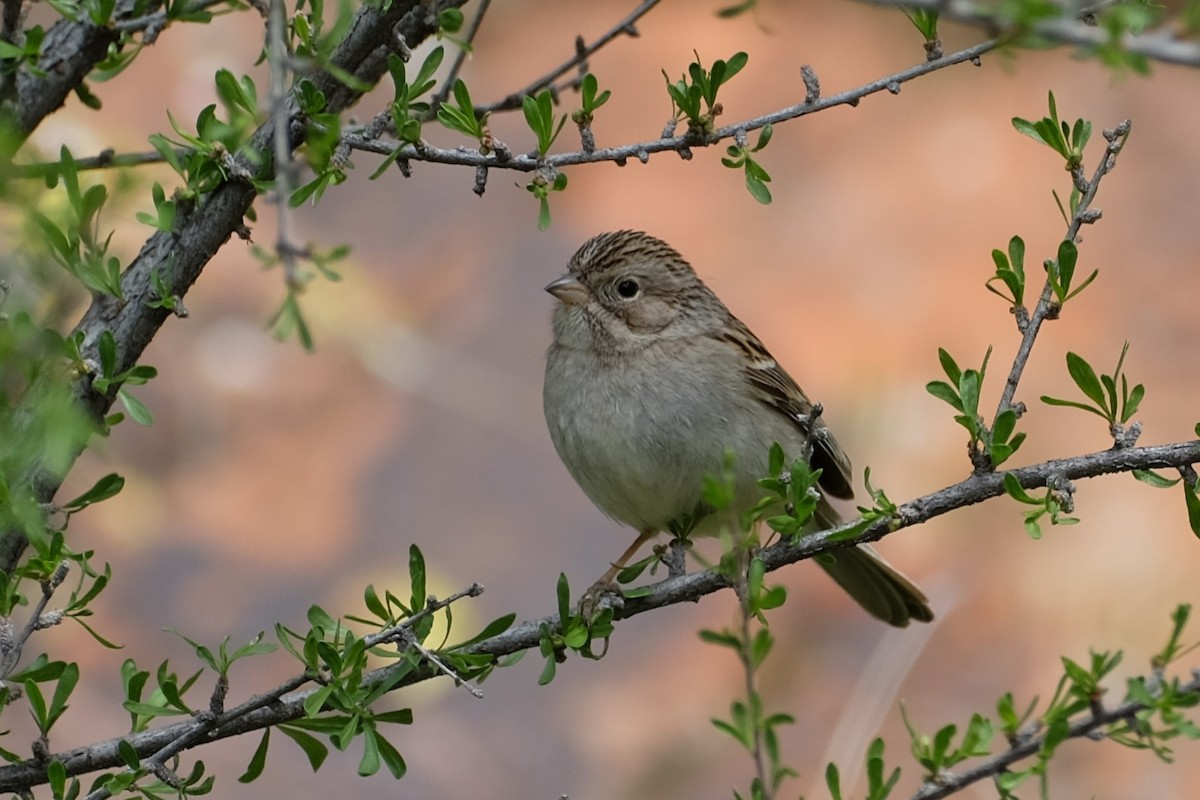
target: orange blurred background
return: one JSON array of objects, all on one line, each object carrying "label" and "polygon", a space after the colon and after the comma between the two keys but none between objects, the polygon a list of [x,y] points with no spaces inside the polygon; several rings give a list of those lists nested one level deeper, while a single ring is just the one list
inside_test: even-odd
[{"label": "orange blurred background", "polygon": [[[479,580],[488,592],[454,608],[460,639],[509,610],[526,619],[552,613],[558,572],[582,589],[631,538],[587,502],[558,461],[541,422],[540,385],[552,300],[541,291],[583,240],[600,231],[640,227],[671,242],[802,383],[857,464],[898,503],[966,476],[965,434],[923,386],[939,375],[937,346],[976,367],[994,345],[984,407],[993,407],[1019,338],[1010,313],[983,285],[993,269],[989,251],[1023,235],[1032,277],[1064,232],[1050,192],[1070,189],[1057,157],[1011,129],[1010,117],[1040,118],[1053,89],[1062,117],[1094,120],[1088,175],[1103,144],[1098,131],[1130,117],[1135,132],[1096,201],[1104,219],[1083,232],[1080,271],[1101,277],[1042,333],[1020,390],[1029,438],[1013,465],[1104,449],[1112,443],[1098,418],[1038,403],[1038,395],[1074,396],[1063,358],[1072,349],[1108,371],[1129,339],[1128,375],[1146,385],[1143,444],[1191,439],[1198,409],[1200,110],[1197,71],[1156,65],[1153,78],[1120,77],[1062,50],[989,55],[865,100],[779,126],[760,160],[772,175],[773,205],[759,206],[713,148],[686,162],[673,155],[569,170],[569,190],[553,197],[554,226],[540,234],[524,176],[493,172],[484,198],[471,194],[472,170],[421,164],[368,182],[377,158],[356,153],[350,181],[296,216],[297,238],[317,246],[354,245],[340,284],[317,280],[303,300],[318,343],[316,354],[270,340],[265,323],[284,295],[281,274],[261,271],[242,241],[229,241],[185,300],[192,316],[169,322],[144,357],[161,376],[136,392],[157,416],[152,429],[124,423],[79,462],[61,496],[73,496],[113,469],[129,478],[124,493],[76,518],[70,535],[113,565],[114,585],[97,601],[95,626],[126,649],[106,652],[71,625],[38,635],[37,646],[82,662],[85,687],[50,744],[55,751],[123,733],[118,665],[127,656],[151,671],[165,657],[184,675],[196,668],[190,649],[162,627],[214,644],[228,633],[237,644],[279,622],[299,628],[312,602],[335,614],[359,613],[365,583],[407,594],[407,547],[422,547],[439,597]],[[1017,504],[1002,498],[888,537],[882,549],[927,589],[939,616],[933,626],[895,632],[871,620],[808,564],[776,573],[791,601],[771,618],[778,643],[761,676],[769,709],[792,712],[798,723],[781,731],[785,760],[801,773],[784,794],[824,797],[824,763],[837,761],[849,795],[872,736],[886,737],[888,763],[904,766],[898,798],[918,786],[896,702],[926,731],[985,712],[1009,689],[1020,704],[1052,694],[1063,655],[1085,661],[1088,648],[1127,650],[1108,702],[1165,641],[1175,604],[1200,601],[1200,545],[1188,529],[1182,497],[1119,476],[1078,483],[1076,524],[1029,539]],[[733,622],[732,595],[623,622],[603,661],[569,660],[549,687],[539,687],[536,653],[487,681],[482,702],[442,680],[402,692],[390,702],[415,708],[416,724],[391,736],[410,766],[404,783],[354,777],[359,751],[335,757],[314,777],[296,747],[276,736],[264,778],[248,786],[235,783],[258,738],[221,743],[192,753],[219,771],[222,797],[317,796],[350,790],[358,797],[719,797],[750,783],[751,761],[708,722],[743,691],[733,656],[698,640],[696,631]],[[827,96],[922,62],[921,39],[899,12],[846,3],[763,3],[758,18],[716,19],[718,3],[666,3],[590,61],[602,87],[614,90],[593,127],[600,147],[657,138],[671,112],[660,69],[677,78],[698,51],[705,63],[747,50],[749,66],[722,92],[726,123],[802,101],[801,64],[812,64]],[[260,77],[261,20],[245,13],[167,32],[123,76],[92,88],[106,106],[98,115],[73,105],[44,122],[34,141],[48,153],[147,150],[146,136],[215,102],[212,75],[222,65]],[[494,4],[463,74],[478,103],[502,97],[569,57],[576,33],[592,40],[635,6],[633,2]],[[1050,773],[1055,796],[1192,797],[1199,775],[1196,744],[1183,741],[1177,766],[1114,745],[1076,742],[1063,748]],[[231,705],[284,679],[296,666],[280,654],[242,664],[232,672]],[[492,130],[517,153],[534,146],[518,114],[494,117]],[[265,247],[274,241],[273,208],[262,204],[254,239]],[[391,101],[389,87],[371,94],[356,111],[366,121]],[[981,40],[977,32],[946,26],[947,53]],[[429,124],[425,137],[442,147],[468,144],[461,136]],[[134,226],[117,232],[131,256],[149,229]],[[149,167],[137,174],[174,187],[173,176]],[[960,797],[994,797],[990,786],[974,786]],[[555,149],[578,148],[570,125]]]}]

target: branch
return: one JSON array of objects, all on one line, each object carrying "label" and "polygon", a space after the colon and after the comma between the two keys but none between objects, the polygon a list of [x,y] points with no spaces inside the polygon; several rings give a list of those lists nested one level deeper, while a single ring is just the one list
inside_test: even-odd
[{"label": "branch", "polygon": [[[938,70],[967,61],[977,64],[980,57],[1000,45],[1000,40],[988,40],[934,61],[928,61],[861,86],[829,97],[816,99],[720,128],[702,142],[687,134],[609,148],[553,154],[541,160],[529,155],[514,155],[503,159],[495,153],[481,154],[478,150],[464,147],[443,149],[424,143],[418,146],[379,138],[365,133],[346,133],[341,140],[351,149],[389,156],[399,149],[401,160],[530,172],[546,167],[557,168],[600,162],[613,162],[623,166],[631,157],[645,162],[651,154],[663,152],[683,152],[698,145],[709,146],[761,128],[841,105],[856,107],[863,98],[885,90],[893,94],[898,93],[900,85]],[[162,157],[156,152],[117,154],[108,151],[76,160],[77,170],[98,169],[116,166],[134,166],[162,162]],[[34,178],[57,173],[57,162],[15,166],[15,174],[23,178]],[[176,152],[182,157],[189,151],[182,149]]]},{"label": "branch", "polygon": [[[141,31],[145,33],[144,41],[148,44],[153,43],[160,31],[169,23],[167,11],[163,10],[116,22],[113,26],[115,30],[128,33]],[[177,16],[187,16],[228,2],[233,10],[238,10],[237,0],[196,0],[185,9],[172,12]]]},{"label": "branch", "polygon": [[46,609],[54,593],[67,577],[70,564],[64,560],[49,578],[41,582],[41,596],[29,615],[26,624],[18,636],[13,638],[11,620],[0,616],[0,676],[0,682],[7,678],[20,659],[25,645],[34,632],[57,624],[62,618],[61,610],[46,614]]},{"label": "branch", "polygon": [[[124,740],[144,759],[177,741],[186,741],[185,746],[243,734],[304,717],[304,702],[315,689],[287,695],[277,689],[263,694],[206,724],[205,736],[193,740],[197,720],[186,721],[52,755],[73,776],[124,765],[117,746]],[[974,474],[961,482],[898,506],[895,518],[879,520],[853,537],[845,537],[857,524],[857,520],[792,541],[780,541],[759,553],[769,571],[833,550],[878,540],[901,529],[912,527],[954,510],[1004,494],[1003,473]],[[1200,463],[1200,439],[1173,444],[1102,451],[1038,464],[1011,471],[1024,488],[1038,488],[1057,478],[1079,479],[1152,468],[1178,468]],[[729,578],[713,569],[665,579],[648,587],[647,594],[627,599],[614,610],[614,619],[626,619],[666,606],[695,600],[731,586]],[[471,655],[491,655],[496,659],[539,646],[542,626],[558,631],[561,623],[556,614],[539,619],[526,621],[498,635],[457,650],[451,646],[448,651]],[[46,782],[45,762],[30,760],[0,768],[0,792],[9,792]],[[395,684],[395,689],[425,681],[442,674],[426,661]],[[366,689],[391,680],[398,666],[389,666],[365,674],[361,685]],[[277,698],[267,703],[256,703],[257,698]]]},{"label": "branch", "polygon": [[631,158],[646,162],[651,154],[670,151],[683,154],[692,147],[713,145],[746,133],[840,105],[856,106],[865,97],[885,90],[893,94],[898,93],[902,84],[943,68],[964,62],[978,63],[979,57],[1000,45],[996,39],[980,43],[935,61],[929,61],[840,94],[799,104],[720,128],[704,139],[688,134],[610,148],[554,154],[541,159],[534,155],[513,155],[505,159],[493,152],[486,155],[469,148],[440,149],[424,143],[419,145],[401,144],[393,140],[374,139],[361,134],[346,134],[342,140],[353,149],[389,156],[399,150],[399,160],[417,161],[528,172],[598,162],[614,162],[622,166]]},{"label": "branch", "polygon": [[[430,101],[430,118],[435,117],[438,109],[445,101],[451,92],[468,55],[468,48],[460,46],[453,62],[443,81],[440,88]],[[491,0],[481,0],[480,4],[464,37],[464,41],[469,45],[473,42],[485,15],[489,9]]]},{"label": "branch", "polygon": [[[937,800],[947,797],[980,780],[1001,774],[1018,761],[1036,754],[1041,751],[1048,734],[1020,739],[1005,752],[988,759],[961,773],[942,773],[935,781],[927,782],[913,795],[913,800]],[[1104,728],[1118,722],[1132,720],[1138,713],[1152,707],[1141,702],[1129,701],[1113,709],[1094,711],[1090,717],[1070,725],[1064,739],[1089,737]],[[1177,691],[1180,695],[1200,693],[1200,670],[1196,670],[1192,680],[1178,687]]]},{"label": "branch", "polygon": [[[1012,408],[1016,390],[1042,323],[1047,319],[1055,317],[1059,310],[1058,304],[1052,301],[1052,281],[1049,273],[1034,311],[1024,328],[1021,342],[997,408],[997,416],[1005,410]],[[1077,208],[1064,236],[1064,240],[1074,242],[1083,224],[1093,222],[1099,215],[1090,208],[1097,193],[1101,179],[1114,168],[1116,159],[1129,135],[1131,127],[1129,120],[1124,120],[1113,129],[1105,132],[1107,144],[1104,154],[1094,172],[1093,177],[1083,193]],[[1078,180],[1082,180],[1082,172],[1080,168]]]},{"label": "branch", "polygon": [[[1073,4],[1063,4],[1064,16],[1019,24],[995,6],[979,4],[970,0],[864,0],[875,5],[897,8],[918,9],[938,12],[941,19],[950,20],[985,30],[991,35],[1002,33],[1063,45],[1074,45],[1087,50],[1110,46],[1114,39],[1109,31],[1096,26],[1095,16],[1089,15],[1081,19],[1071,18]],[[1200,68],[1200,41],[1179,39],[1171,25],[1164,26],[1141,34],[1125,33],[1115,41],[1124,52],[1161,62]]]},{"label": "branch", "polygon": [[[523,97],[535,95],[543,89],[548,88],[554,93],[576,86],[579,78],[573,79],[563,86],[553,86],[554,82],[563,75],[585,63],[589,57],[620,35],[639,36],[635,23],[658,4],[661,0],[643,0],[643,2],[627,16],[590,44],[578,44],[574,56],[517,92],[510,94],[501,100],[487,105],[475,107],[476,113],[488,113],[522,108]],[[433,106],[430,113],[436,113],[436,106]]]}]

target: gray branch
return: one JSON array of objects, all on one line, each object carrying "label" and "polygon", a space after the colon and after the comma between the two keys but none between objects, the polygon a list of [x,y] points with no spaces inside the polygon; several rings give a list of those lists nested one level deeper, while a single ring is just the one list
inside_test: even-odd
[{"label": "gray branch", "polygon": [[[1057,301],[1052,300],[1052,275],[1048,274],[1032,316],[1025,320],[1022,330],[1022,339],[998,404],[996,415],[1012,408],[1017,387],[1043,322],[1056,316],[1059,310]],[[1077,208],[1064,235],[1064,240],[1074,243],[1083,225],[1094,220],[1097,213],[1091,209],[1103,177],[1115,167],[1116,159],[1128,138],[1131,128],[1130,120],[1124,120],[1113,129],[1105,132],[1107,146],[1094,172],[1092,180],[1086,184]],[[1083,180],[1082,168],[1078,168],[1079,180]]]},{"label": "gray branch", "polygon": [[645,162],[652,154],[666,152],[684,153],[694,147],[712,145],[764,127],[769,124],[777,124],[840,105],[856,106],[863,98],[882,91],[897,94],[900,85],[946,67],[965,62],[977,62],[980,57],[1000,44],[999,40],[989,40],[933,61],[929,61],[850,90],[811,102],[807,101],[760,116],[719,128],[703,139],[691,134],[664,137],[641,143],[547,155],[543,160],[535,154],[501,156],[494,152],[486,154],[470,148],[439,149],[423,142],[418,145],[402,144],[393,140],[375,139],[363,134],[346,134],[342,140],[352,148],[388,156],[399,150],[399,161],[422,161],[445,164],[531,172],[549,167],[554,169],[598,162],[613,162],[623,166],[631,157]]},{"label": "gray branch", "polygon": [[[144,759],[170,747],[173,754],[197,744],[259,730],[303,717],[304,703],[314,689],[287,694],[297,677],[282,687],[256,696],[237,708],[215,718],[182,722],[52,755],[74,776],[123,766],[117,745],[124,740]],[[855,527],[855,521],[790,542],[784,540],[760,552],[768,572],[840,548],[873,541],[947,513],[1003,494],[1003,474],[974,474],[958,483],[899,506],[894,519],[881,519],[851,538],[840,538]],[[1074,480],[1141,469],[1180,468],[1200,462],[1200,439],[1167,445],[1107,450],[1010,470],[1025,489],[1038,488],[1059,477]],[[695,601],[731,585],[728,578],[712,569],[678,577],[670,577],[649,587],[649,594],[627,599],[614,611],[617,619],[627,619],[668,605]],[[520,623],[502,634],[457,650],[467,654],[486,654],[498,658],[539,647],[541,627],[560,630],[560,617],[553,615]],[[0,792],[12,792],[46,782],[45,763],[31,760],[0,768]],[[395,684],[395,689],[428,680],[442,674],[426,662]],[[365,675],[362,686],[367,689],[391,678],[396,667],[385,667]],[[205,734],[199,737],[196,726],[203,726]]]},{"label": "gray branch", "polygon": [[[1024,26],[1018,32],[995,4],[978,3],[973,0],[864,0],[874,5],[910,9],[918,9],[938,12],[941,18],[983,29],[990,35],[1009,32],[1047,42],[1090,49],[1102,47],[1111,44],[1109,31],[1096,26],[1094,15],[1086,15],[1082,20],[1071,16],[1078,10],[1071,4],[1064,4],[1062,17],[1041,20]],[[1119,38],[1118,44],[1125,52],[1157,61],[1200,68],[1200,41],[1179,38],[1170,24],[1141,34],[1126,33]]]}]

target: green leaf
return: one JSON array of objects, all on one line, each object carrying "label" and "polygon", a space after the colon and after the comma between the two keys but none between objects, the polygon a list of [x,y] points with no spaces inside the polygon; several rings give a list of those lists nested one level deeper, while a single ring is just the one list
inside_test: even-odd
[{"label": "green leaf", "polygon": [[47,780],[52,792],[53,797],[57,800],[65,797],[66,789],[66,769],[62,762],[56,759],[50,762],[47,768]]},{"label": "green leaf", "polygon": [[301,729],[288,725],[279,726],[280,732],[292,739],[302,750],[307,758],[314,772],[318,770],[328,755],[329,750],[322,742]]},{"label": "green leaf", "polygon": [[961,375],[959,383],[959,396],[961,397],[963,413],[973,418],[977,413],[982,379],[981,373],[973,369],[968,369]]},{"label": "green leaf", "polygon": [[262,774],[265,765],[269,744],[271,728],[266,728],[260,741],[244,773],[238,777],[238,781],[242,783],[249,783],[256,779]]},{"label": "green leaf", "polygon": [[1067,240],[1062,240],[1059,245],[1056,263],[1062,294],[1059,302],[1064,302],[1071,296],[1069,291],[1078,258],[1078,250],[1074,242]]},{"label": "green leaf", "polygon": [[993,433],[994,441],[999,442],[1007,442],[1014,430],[1017,420],[1016,411],[1009,409],[997,416],[993,428]]},{"label": "green leaf", "polygon": [[411,585],[411,609],[414,614],[425,607],[427,601],[426,580],[426,567],[423,555],[416,544],[411,544],[409,551],[409,569]]},{"label": "green leaf", "polygon": [[1145,390],[1144,385],[1138,383],[1124,399],[1121,416],[1121,423],[1125,424],[1135,415],[1145,395]]},{"label": "green leaf", "polygon": [[379,741],[376,733],[372,727],[368,726],[362,730],[364,749],[358,768],[358,775],[365,777],[378,773],[381,763]]},{"label": "green leaf", "polygon": [[131,393],[123,386],[122,386],[117,393],[131,419],[144,426],[150,426],[153,422],[153,416],[148,407]]},{"label": "green leaf", "polygon": [[936,398],[940,399],[952,406],[956,410],[962,413],[963,409],[962,402],[956,390],[949,384],[943,381],[931,381],[926,386],[926,391]]},{"label": "green leaf", "polygon": [[126,480],[120,474],[110,473],[100,479],[87,491],[65,504],[62,508],[72,511],[81,510],[89,505],[108,499],[118,494],[123,488]]},{"label": "green leaf", "polygon": [[136,770],[141,770],[141,760],[133,746],[127,739],[121,739],[118,743],[118,753],[122,760],[129,769]]},{"label": "green leaf", "polygon": [[1015,130],[1042,144],[1048,144],[1041,135],[1036,125],[1028,120],[1018,117],[1013,117],[1011,122]]},{"label": "green leaf", "polygon": [[64,668],[57,684],[49,706],[48,715],[49,725],[53,725],[66,710],[68,700],[79,680],[79,666],[75,663],[68,663]]},{"label": "green leaf", "polygon": [[1074,352],[1068,352],[1066,358],[1069,373],[1075,383],[1087,397],[1095,402],[1103,411],[1108,411],[1102,387],[1100,382],[1094,370],[1088,362]]},{"label": "green leaf", "polygon": [[1197,537],[1200,537],[1200,498],[1197,494],[1197,487],[1188,486],[1185,481],[1184,487],[1185,495],[1185,500],[1190,528]]},{"label": "green leaf", "polygon": [[508,630],[512,625],[516,618],[516,613],[509,613],[493,621],[486,626],[477,634],[469,639],[454,646],[452,649],[460,649],[465,648],[473,644],[495,637]]},{"label": "green leaf", "polygon": [[1034,498],[1027,493],[1020,483],[1015,474],[1008,472],[1004,474],[1003,483],[1005,492],[1011,497],[1021,503],[1031,505],[1042,505],[1042,501]]},{"label": "green leaf", "polygon": [[745,67],[748,62],[748,54],[745,52],[738,52],[729,58],[725,64],[723,82],[727,82]]},{"label": "green leaf", "polygon": [[556,586],[556,595],[560,627],[560,631],[565,631],[567,624],[571,617],[570,610],[570,595],[568,579],[564,573],[561,571]]},{"label": "green leaf", "polygon": [[842,800],[839,772],[837,766],[831,762],[827,764],[825,776],[827,786],[831,796],[831,800]]},{"label": "green leaf", "polygon": [[952,385],[959,385],[961,377],[961,370],[952,357],[944,348],[938,348],[938,354],[939,362]]},{"label": "green leaf", "polygon": [[395,779],[403,778],[407,771],[406,763],[397,749],[382,735],[376,734],[376,745],[378,753],[384,764]]},{"label": "green leaf", "polygon": [[1155,488],[1169,488],[1180,482],[1181,478],[1169,479],[1164,477],[1150,470],[1135,469],[1131,471],[1134,478]]},{"label": "green leaf", "polygon": [[781,475],[785,465],[785,455],[781,444],[777,442],[773,442],[769,450],[768,473],[772,477]]},{"label": "green leaf", "polygon": [[1048,405],[1063,407],[1071,407],[1090,412],[1105,419],[1109,418],[1105,414],[1095,407],[1079,402],[1045,396],[1041,396],[1040,400]]},{"label": "green leaf", "polygon": [[770,205],[773,199],[769,189],[766,185],[766,181],[770,180],[769,176],[762,178],[752,175],[749,167],[753,162],[747,162],[746,184],[749,192],[755,200],[764,205]]},{"label": "green leaf", "polygon": [[23,683],[31,714],[40,731],[43,735],[47,733],[50,725],[44,696],[35,680],[27,679]]}]

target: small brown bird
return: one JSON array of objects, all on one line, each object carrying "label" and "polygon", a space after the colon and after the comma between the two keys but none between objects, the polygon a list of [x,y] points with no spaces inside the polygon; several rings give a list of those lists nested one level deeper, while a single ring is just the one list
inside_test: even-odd
[{"label": "small brown bird", "polygon": [[[703,477],[720,471],[726,451],[734,451],[735,510],[747,509],[763,496],[757,480],[767,474],[769,447],[780,442],[790,461],[811,449],[811,465],[822,469],[819,486],[830,497],[852,498],[850,461],[820,418],[812,418],[813,404],[756,337],[697,276],[691,266],[665,242],[639,231],[600,234],[586,242],[570,260],[567,274],[545,287],[557,300],[544,384],[544,410],[550,434],[559,456],[583,491],[605,514],[639,531],[637,538],[587,594],[613,589],[617,574],[645,542],[702,506]],[[870,614],[894,626],[933,619],[924,593],[866,545],[833,552],[818,562]],[[823,496],[815,518],[819,528],[832,527],[840,518]],[[716,533],[717,523],[711,520],[695,529],[700,535]]]}]

